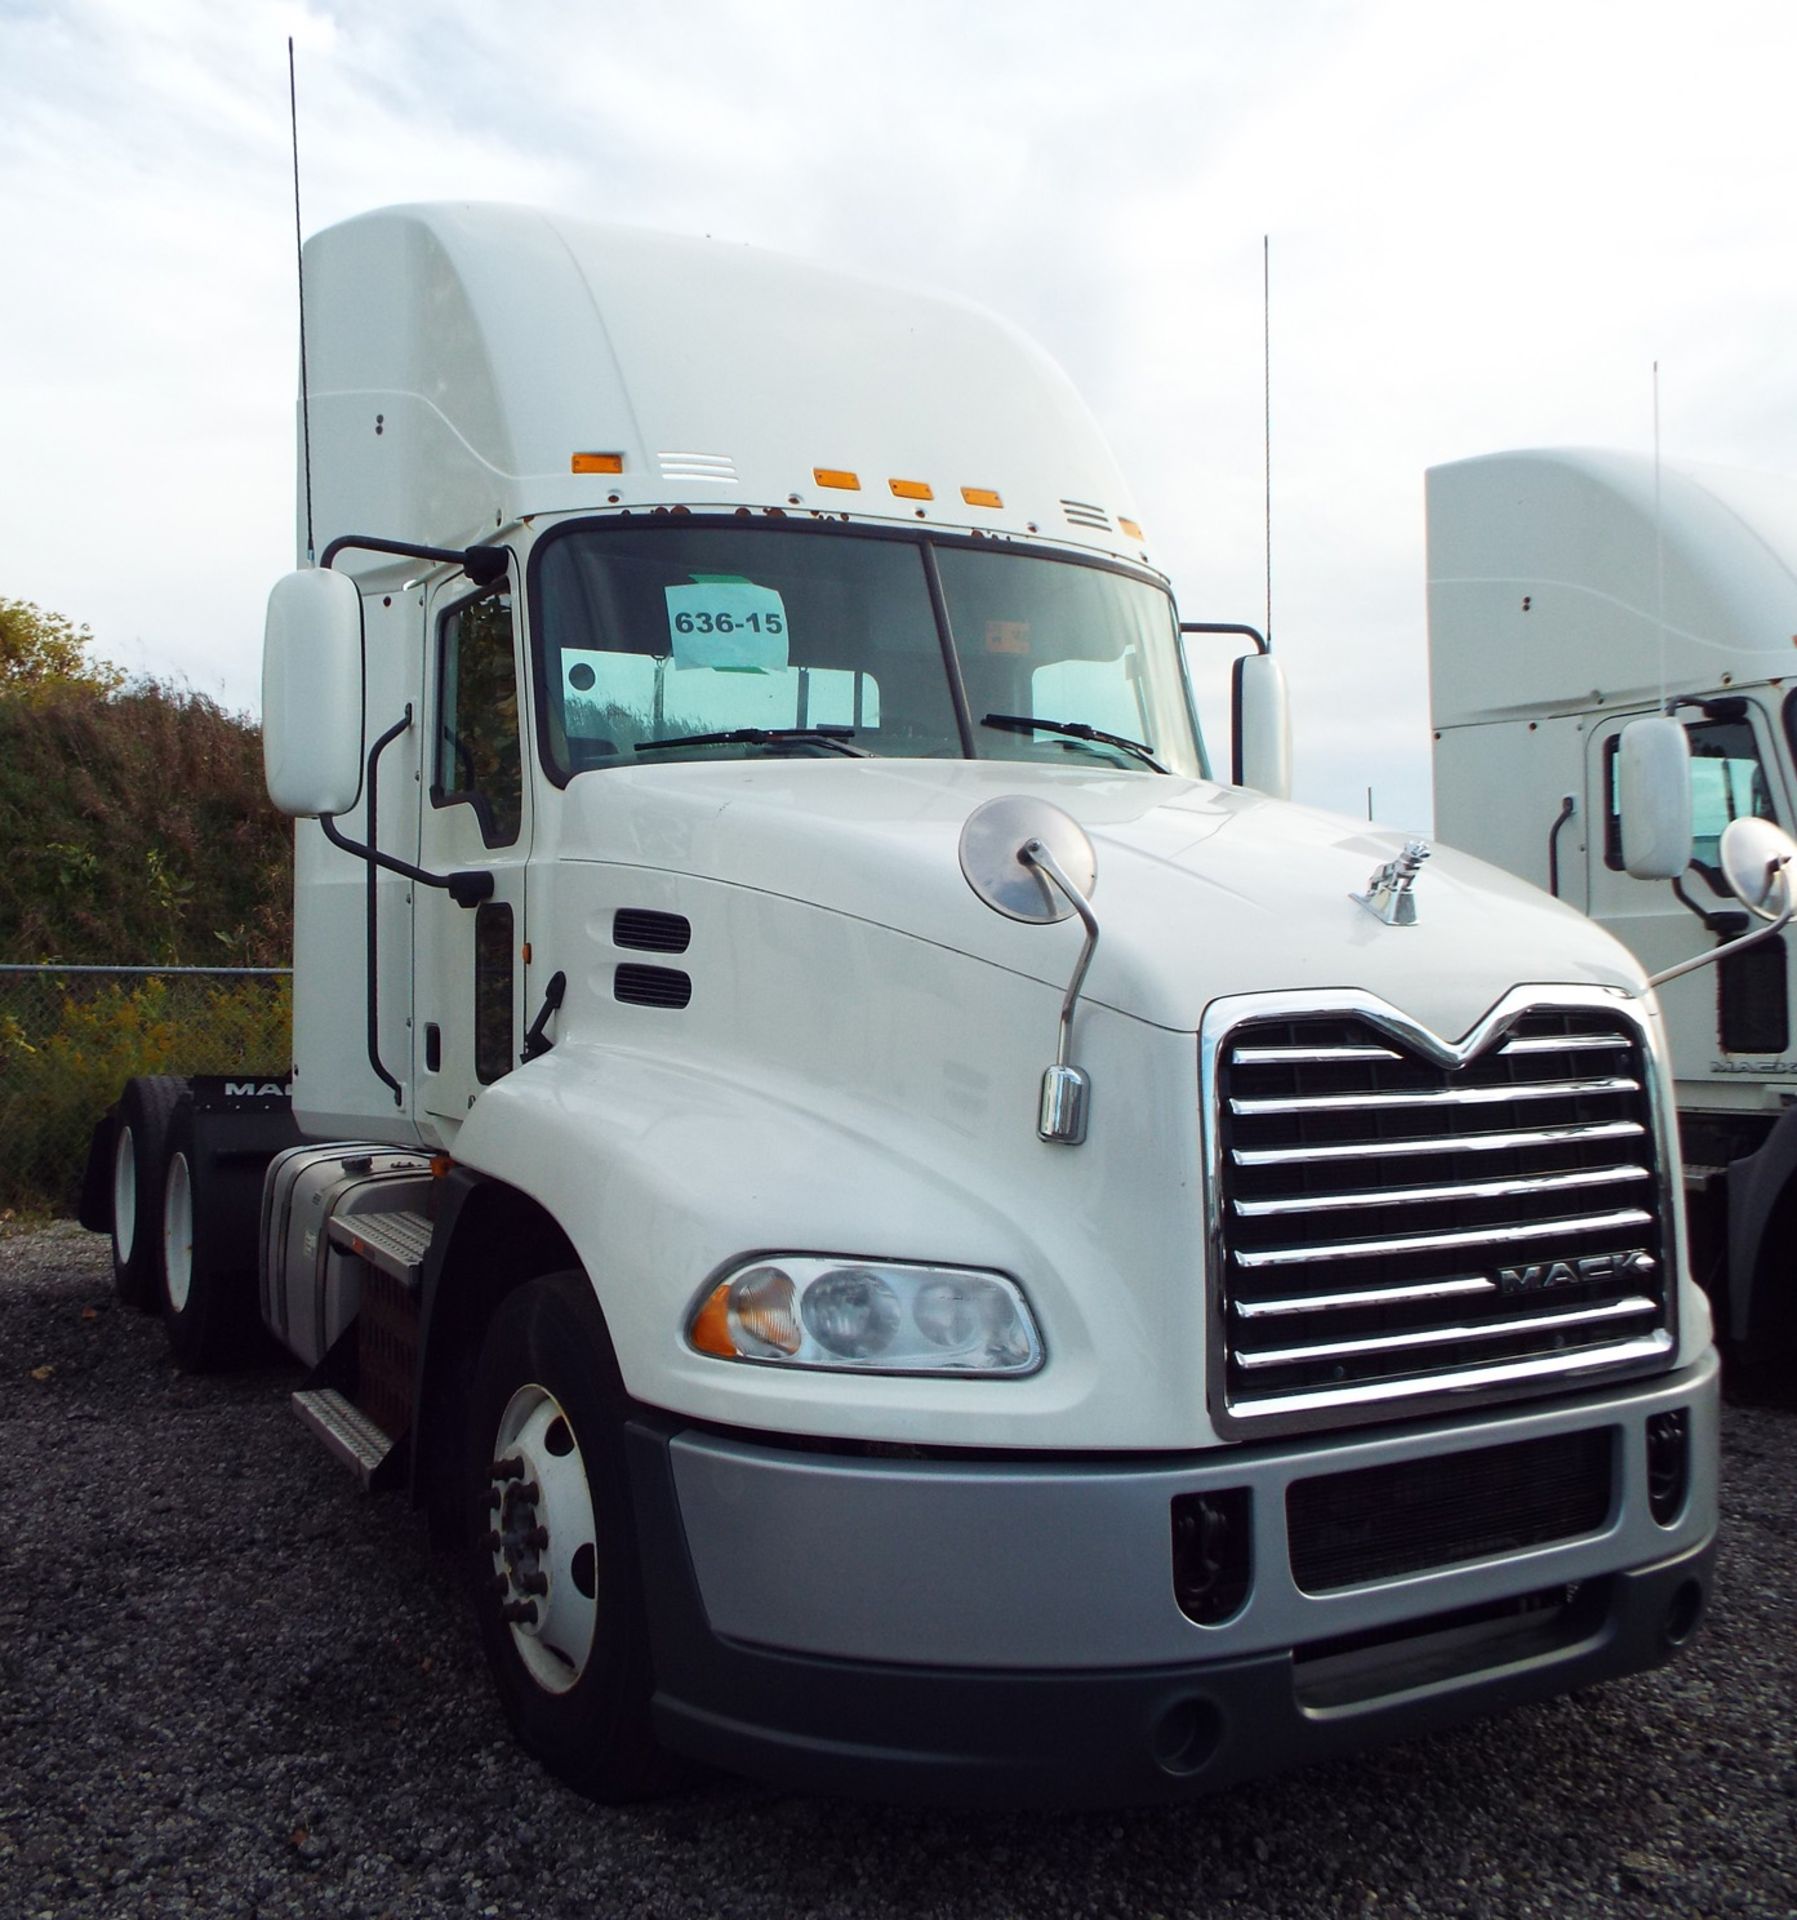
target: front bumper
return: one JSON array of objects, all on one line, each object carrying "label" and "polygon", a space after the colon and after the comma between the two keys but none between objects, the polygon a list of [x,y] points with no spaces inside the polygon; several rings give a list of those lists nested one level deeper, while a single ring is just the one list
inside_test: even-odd
[{"label": "front bumper", "polygon": [[[799,1790],[921,1802],[1099,1805],[1167,1801],[1658,1665],[1688,1637],[1708,1597],[1716,1513],[1717,1372],[1713,1354],[1683,1373],[1516,1411],[1168,1460],[880,1459],[752,1443],[641,1418],[629,1428],[631,1470],[657,1678],[656,1725],[670,1748]],[[1297,1480],[1601,1428],[1614,1431],[1614,1484],[1605,1522],[1572,1538],[1321,1593],[1303,1591],[1292,1572],[1285,1491]],[[1226,1622],[1200,1626],[1178,1608],[1172,1579],[1171,1502],[1180,1495],[1246,1488],[1251,1512],[1252,1575],[1246,1598]],[[1688,1487],[1680,1511],[1664,1526],[1649,1511],[1646,1424],[1652,1414],[1683,1410],[1690,1434]]]}]

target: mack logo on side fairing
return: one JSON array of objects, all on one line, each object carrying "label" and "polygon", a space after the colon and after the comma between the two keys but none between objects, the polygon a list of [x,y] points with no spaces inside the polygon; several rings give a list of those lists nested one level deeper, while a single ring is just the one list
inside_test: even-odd
[{"label": "mack logo on side fairing", "polygon": [[1497,1274],[1498,1285],[1504,1294],[1523,1294],[1625,1278],[1640,1278],[1654,1272],[1657,1262],[1644,1248],[1566,1259],[1558,1259],[1500,1268]]}]

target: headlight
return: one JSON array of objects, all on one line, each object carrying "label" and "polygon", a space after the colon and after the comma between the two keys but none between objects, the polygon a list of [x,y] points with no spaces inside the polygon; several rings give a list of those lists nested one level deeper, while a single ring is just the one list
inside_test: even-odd
[{"label": "headlight", "polygon": [[724,1358],[758,1360],[813,1368],[915,1374],[1023,1375],[1035,1372],[1044,1363],[1041,1340],[1021,1289],[1001,1274],[965,1269],[868,1261],[772,1256],[744,1266],[708,1290],[689,1320],[688,1339],[695,1350]]}]

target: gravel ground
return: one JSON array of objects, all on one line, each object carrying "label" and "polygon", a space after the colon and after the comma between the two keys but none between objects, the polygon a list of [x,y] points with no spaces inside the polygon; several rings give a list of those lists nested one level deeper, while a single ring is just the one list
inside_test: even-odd
[{"label": "gravel ground", "polygon": [[1725,1526],[1718,1602],[1695,1648],[1675,1667],[1471,1727],[1231,1792],[1181,1811],[1074,1817],[962,1816],[800,1800],[718,1777],[649,1809],[603,1810],[566,1793],[511,1748],[451,1581],[399,1499],[366,1500],[287,1411],[291,1377],[274,1371],[195,1382],[173,1371],[157,1324],[113,1305],[103,1242],[74,1228],[0,1229],[0,1917],[173,1914],[414,1916],[1101,1915],[1131,1916],[1797,1914],[1797,1412],[1731,1406],[1725,1424]]}]

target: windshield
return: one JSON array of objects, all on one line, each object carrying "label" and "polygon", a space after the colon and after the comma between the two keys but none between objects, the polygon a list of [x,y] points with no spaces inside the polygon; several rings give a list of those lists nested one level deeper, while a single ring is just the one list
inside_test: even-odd
[{"label": "windshield", "polygon": [[[771,525],[680,525],[583,525],[545,540],[533,566],[532,614],[545,717],[545,758],[559,779],[592,768],[677,759],[862,751],[883,756],[986,758],[1148,770],[1141,752],[1080,734],[1112,734],[1178,774],[1206,772],[1183,676],[1172,604],[1159,584],[1116,569],[1011,550]],[[1018,719],[1060,728],[1031,732]]]}]

